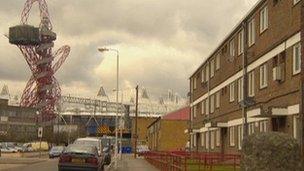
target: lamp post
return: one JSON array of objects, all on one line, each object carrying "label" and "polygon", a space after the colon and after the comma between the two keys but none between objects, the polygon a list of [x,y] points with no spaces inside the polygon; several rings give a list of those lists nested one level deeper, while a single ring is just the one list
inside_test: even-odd
[{"label": "lamp post", "polygon": [[114,166],[116,170],[117,166],[118,150],[118,110],[119,112],[118,105],[118,100],[119,84],[119,51],[115,49],[108,48],[104,48],[104,47],[102,48],[98,48],[98,52],[99,51],[102,53],[108,51],[112,51],[116,53],[117,57],[117,65],[116,82],[116,108],[115,125],[115,147],[114,151],[115,161]]}]

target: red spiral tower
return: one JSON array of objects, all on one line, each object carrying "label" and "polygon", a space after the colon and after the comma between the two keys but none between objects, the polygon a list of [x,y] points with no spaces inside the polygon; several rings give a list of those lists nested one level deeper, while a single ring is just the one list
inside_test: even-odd
[{"label": "red spiral tower", "polygon": [[[56,115],[56,111],[55,106],[61,95],[61,91],[58,82],[54,76],[54,73],[59,69],[66,59],[70,51],[70,47],[66,45],[62,47],[55,52],[52,51],[57,34],[52,31],[52,25],[49,14],[47,4],[45,0],[26,0],[25,6],[22,12],[20,25],[9,28],[9,42],[17,46],[21,51],[32,72],[32,76],[27,83],[22,95],[20,105],[26,107],[35,107],[39,111],[38,120],[40,122],[44,122],[53,119]],[[31,9],[34,3],[38,4],[40,12],[40,23],[39,27],[36,27],[28,25],[28,20]]]}]

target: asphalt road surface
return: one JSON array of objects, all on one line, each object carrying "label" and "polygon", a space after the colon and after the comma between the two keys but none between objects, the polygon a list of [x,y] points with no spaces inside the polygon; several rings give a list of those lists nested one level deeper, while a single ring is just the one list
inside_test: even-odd
[{"label": "asphalt road surface", "polygon": [[[25,165],[21,166],[17,166],[13,168],[2,170],[5,171],[57,171],[58,169],[57,170],[58,159],[49,159],[46,161],[34,164]],[[1,168],[0,170],[2,171]]]}]

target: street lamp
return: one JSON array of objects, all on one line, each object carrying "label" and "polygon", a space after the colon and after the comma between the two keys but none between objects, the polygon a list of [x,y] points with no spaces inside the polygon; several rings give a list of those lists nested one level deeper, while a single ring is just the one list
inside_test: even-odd
[{"label": "street lamp", "polygon": [[114,151],[115,159],[115,164],[114,162],[115,166],[113,167],[117,168],[118,145],[118,110],[119,112],[118,104],[118,100],[119,84],[119,51],[115,49],[102,47],[103,48],[98,48],[98,52],[99,51],[102,53],[108,51],[112,51],[116,52],[117,58],[117,71],[116,80],[117,78],[116,83],[116,108],[115,125],[115,147]]}]

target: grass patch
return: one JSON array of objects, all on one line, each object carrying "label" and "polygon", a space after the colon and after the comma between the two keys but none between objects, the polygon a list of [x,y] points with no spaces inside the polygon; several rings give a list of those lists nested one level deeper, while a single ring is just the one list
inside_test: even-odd
[{"label": "grass patch", "polygon": [[199,166],[198,162],[194,160],[187,160],[187,170],[192,171],[204,171],[204,168],[207,171],[240,171],[240,169],[237,165],[235,170],[233,166],[214,165],[212,167],[211,169],[210,166],[206,166],[206,167],[202,164]]}]

